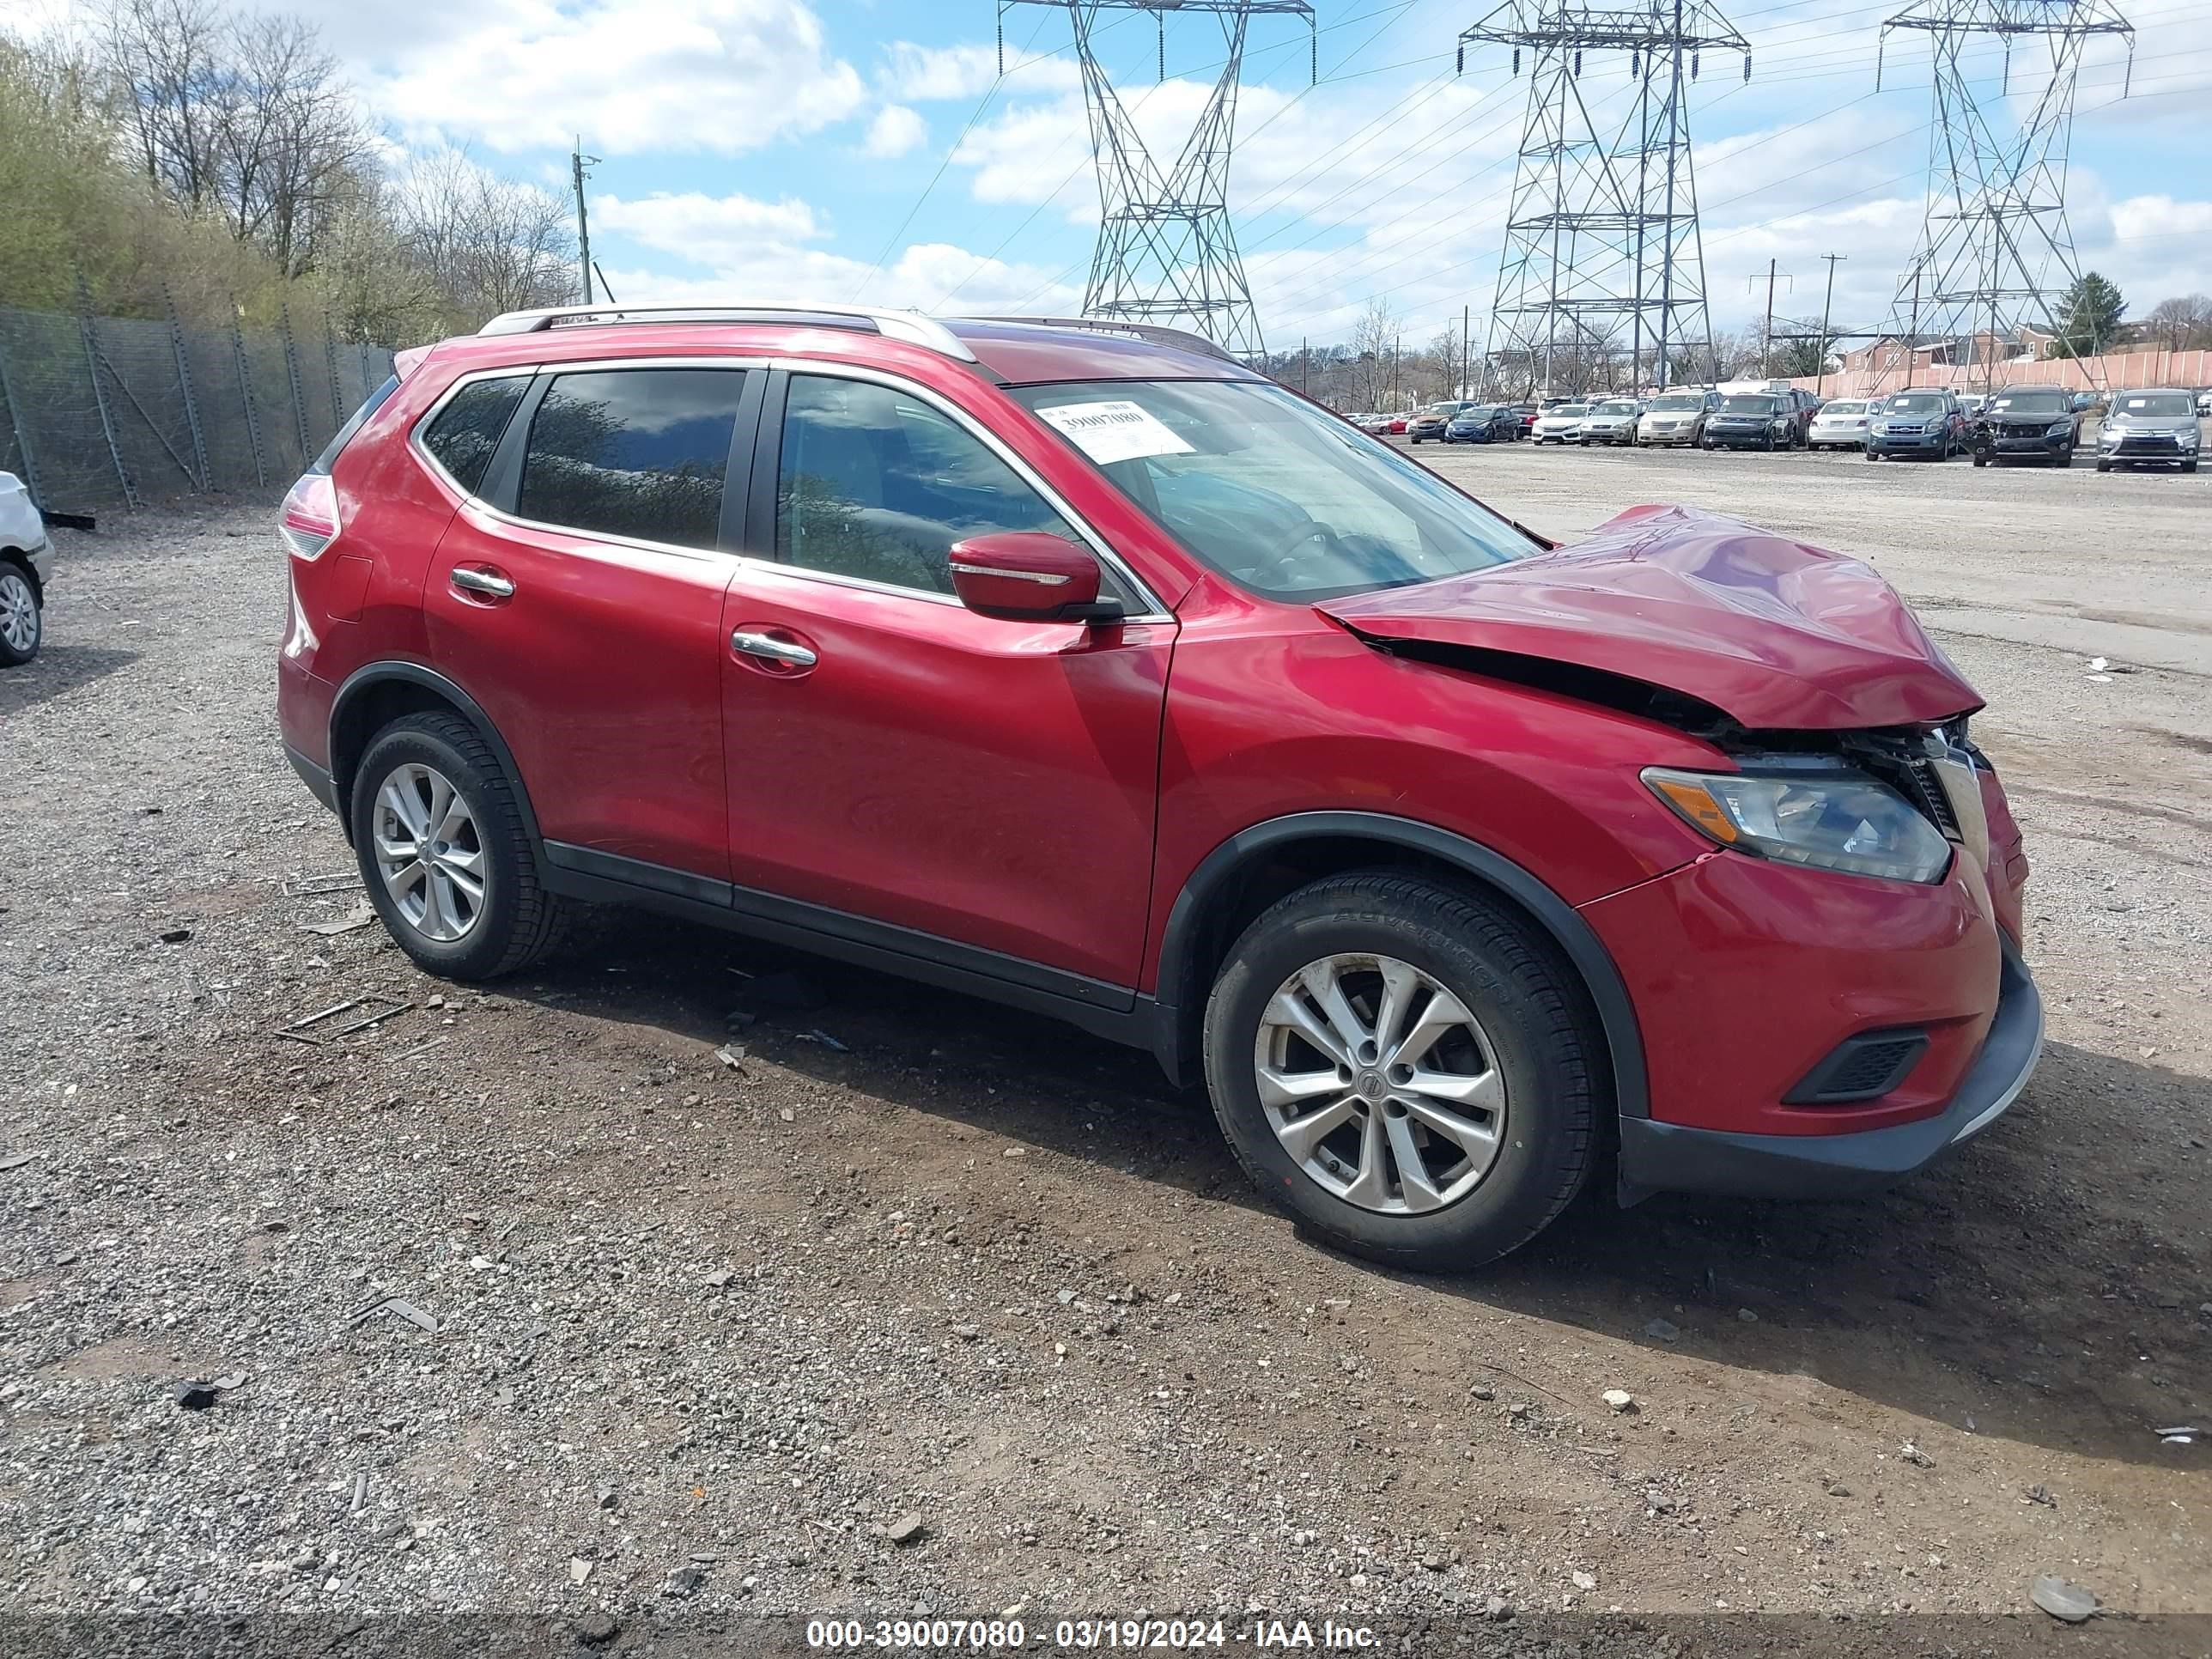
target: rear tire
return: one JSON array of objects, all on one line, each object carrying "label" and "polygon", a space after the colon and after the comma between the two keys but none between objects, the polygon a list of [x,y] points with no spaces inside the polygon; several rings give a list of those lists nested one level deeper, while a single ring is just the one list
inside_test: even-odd
[{"label": "rear tire", "polygon": [[15,564],[0,561],[0,666],[21,666],[36,658],[44,636],[42,600],[38,585],[28,573]]},{"label": "rear tire", "polygon": [[[557,944],[564,930],[567,908],[543,885],[514,787],[490,745],[470,722],[453,714],[416,714],[387,725],[370,742],[356,770],[349,812],[356,855],[369,899],[396,943],[424,971],[465,981],[495,979],[536,963]],[[420,878],[410,881],[405,872],[421,867]]]},{"label": "rear tire", "polygon": [[[1571,969],[1551,944],[1503,904],[1478,891],[1378,871],[1327,878],[1291,894],[1258,917],[1231,949],[1208,999],[1203,1032],[1208,1093],[1226,1138],[1253,1180],[1306,1226],[1341,1249],[1380,1262],[1427,1271],[1464,1271],[1506,1254],[1540,1232],[1577,1195],[1595,1159],[1601,1100],[1600,1041]],[[1390,1063],[1391,1038],[1437,1030],[1402,1066]],[[1341,1025],[1329,1018],[1318,986],[1335,988]],[[1317,1139],[1297,1132],[1325,1115],[1337,1124]],[[1302,1035],[1316,1029],[1348,1063]],[[1263,1066],[1271,1079],[1270,1101],[1261,1099]]]}]

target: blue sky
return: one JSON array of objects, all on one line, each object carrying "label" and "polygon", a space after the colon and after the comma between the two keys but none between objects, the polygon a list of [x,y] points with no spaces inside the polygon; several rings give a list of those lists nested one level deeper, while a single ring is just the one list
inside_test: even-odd
[{"label": "blue sky", "polygon": [[[1097,210],[1082,100],[1064,11],[1018,5],[1004,20],[1009,74],[998,77],[992,0],[302,0],[365,97],[402,147],[459,146],[492,170],[564,190],[569,135],[601,159],[591,181],[594,251],[620,298],[833,295],[946,310],[1061,310],[1079,304]],[[1491,299],[1527,87],[1500,48],[1471,50],[1464,75],[1453,73],[1455,35],[1496,0],[1316,0],[1322,84],[1310,88],[1307,31],[1292,18],[1258,19],[1247,58],[1231,199],[1263,325],[1273,345],[1344,338],[1371,296],[1387,297],[1418,342]],[[1785,273],[1780,310],[1817,316],[1825,252],[1841,252],[1835,312],[1842,323],[1879,321],[1921,226],[1931,100],[1925,40],[1892,36],[1882,92],[1874,90],[1879,23],[1905,0],[1744,0],[1727,11],[1755,48],[1749,85],[1737,60],[1705,61],[1692,108],[1709,289],[1717,325],[1741,327],[1761,307],[1769,258]],[[2068,199],[2081,260],[2118,280],[2139,315],[2166,295],[2212,289],[2212,190],[2203,109],[2212,96],[2212,8],[2200,0],[2133,0],[2138,39],[2132,98],[2118,102],[2124,60],[2115,42],[2093,50],[2082,75]],[[1218,27],[1202,16],[1170,20],[1161,84],[1151,20],[1127,16],[1104,36],[1125,98],[1157,149],[1173,153],[1221,58]],[[1626,97],[1627,64],[1593,61],[1584,87],[1599,101]]]}]

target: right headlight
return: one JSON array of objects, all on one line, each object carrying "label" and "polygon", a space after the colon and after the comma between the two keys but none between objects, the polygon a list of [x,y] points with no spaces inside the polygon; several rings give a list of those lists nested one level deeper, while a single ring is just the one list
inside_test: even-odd
[{"label": "right headlight", "polygon": [[1870,776],[1844,769],[1791,775],[1702,774],[1650,767],[1640,775],[1655,794],[1690,824],[1719,845],[1808,867],[1924,884],[1939,882],[1948,870],[1952,848],[1933,825],[1896,793]]}]

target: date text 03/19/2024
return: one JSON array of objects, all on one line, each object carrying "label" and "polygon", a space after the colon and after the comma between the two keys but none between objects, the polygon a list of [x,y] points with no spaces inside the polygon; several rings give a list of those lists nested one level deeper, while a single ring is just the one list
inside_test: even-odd
[{"label": "date text 03/19/2024", "polygon": [[1247,1645],[1262,1650],[1363,1651],[1378,1645],[1372,1629],[1333,1620],[1262,1620],[1249,1626],[1230,1626],[1223,1620],[1089,1619],[1056,1620],[1048,1630],[1002,1616],[992,1620],[928,1619],[869,1621],[831,1619],[809,1620],[806,1630],[807,1645],[816,1649],[1005,1652],[1036,1648],[1065,1651],[1194,1650]]}]

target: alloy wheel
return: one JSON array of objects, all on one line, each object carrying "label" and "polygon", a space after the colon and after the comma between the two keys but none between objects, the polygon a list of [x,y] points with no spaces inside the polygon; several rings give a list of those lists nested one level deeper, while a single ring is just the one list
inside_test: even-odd
[{"label": "alloy wheel", "polygon": [[27,653],[37,641],[39,631],[37,602],[28,582],[18,570],[0,568],[0,636],[15,653]]},{"label": "alloy wheel", "polygon": [[1335,954],[1309,963],[1285,981],[1267,1006],[1255,1037],[1255,1066],[1260,1103],[1279,1141],[1308,1176],[1333,1195],[1366,1210],[1395,1214],[1430,1212],[1455,1203],[1480,1184],[1498,1157],[1507,1112],[1507,1091],[1495,1050],[1474,1013],[1441,981],[1403,960],[1372,954]]},{"label": "alloy wheel", "polygon": [[489,866],[478,821],[466,799],[443,774],[427,765],[408,763],[387,775],[375,798],[372,851],[386,893],[404,920],[427,939],[452,944],[466,937],[483,919],[489,888]]}]

